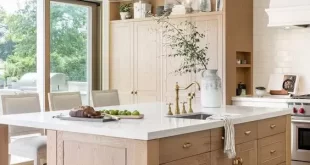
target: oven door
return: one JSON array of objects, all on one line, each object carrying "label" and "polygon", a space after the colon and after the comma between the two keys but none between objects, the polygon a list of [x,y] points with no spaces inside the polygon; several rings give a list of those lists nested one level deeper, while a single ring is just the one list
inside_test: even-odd
[{"label": "oven door", "polygon": [[[296,120],[292,119],[292,160],[301,161],[310,162],[310,122],[308,123],[301,120]],[[310,121],[310,119],[307,120]]]}]

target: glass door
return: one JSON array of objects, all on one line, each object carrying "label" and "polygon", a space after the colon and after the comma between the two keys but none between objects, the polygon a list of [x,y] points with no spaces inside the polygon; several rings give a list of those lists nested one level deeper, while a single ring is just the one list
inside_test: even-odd
[{"label": "glass door", "polygon": [[92,75],[93,65],[93,59],[96,55],[96,40],[94,36],[95,35],[97,26],[95,21],[96,5],[92,3],[69,1],[51,1],[50,8],[50,92],[75,92],[77,91],[81,93],[82,99],[84,105],[89,105],[90,96],[90,92],[93,88],[92,82],[94,75]]}]

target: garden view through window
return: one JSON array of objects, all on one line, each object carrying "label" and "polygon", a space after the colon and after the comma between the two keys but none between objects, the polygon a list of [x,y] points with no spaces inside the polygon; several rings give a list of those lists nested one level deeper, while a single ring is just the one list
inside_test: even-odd
[{"label": "garden view through window", "polygon": [[[89,11],[88,7],[71,4],[54,2],[52,0],[50,12],[50,36],[51,40],[50,45],[50,67],[51,92],[64,91],[81,91],[83,102],[87,102],[86,96],[88,92],[88,72],[87,68],[88,62],[88,27],[89,23],[88,21]],[[37,75],[36,67],[37,63],[37,55],[36,51],[37,41],[37,0],[10,0],[10,2],[4,1],[0,1],[0,86],[1,90],[16,91],[37,91],[36,87]]]}]

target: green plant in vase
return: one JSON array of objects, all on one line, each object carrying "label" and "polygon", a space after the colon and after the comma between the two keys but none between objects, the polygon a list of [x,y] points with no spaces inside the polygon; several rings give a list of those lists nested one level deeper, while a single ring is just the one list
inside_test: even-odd
[{"label": "green plant in vase", "polygon": [[127,19],[131,17],[130,12],[132,8],[132,3],[123,3],[125,4],[121,4],[119,7],[120,14],[121,18],[121,20],[123,20]]}]

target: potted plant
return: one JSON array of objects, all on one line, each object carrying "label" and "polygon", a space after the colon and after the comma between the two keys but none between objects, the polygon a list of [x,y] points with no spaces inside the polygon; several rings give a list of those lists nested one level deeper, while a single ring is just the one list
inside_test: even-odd
[{"label": "potted plant", "polygon": [[126,4],[121,4],[120,7],[119,6],[121,20],[124,20],[130,17],[130,11],[132,7],[132,4],[130,3],[124,3]]},{"label": "potted plant", "polygon": [[161,29],[163,37],[168,41],[164,45],[172,49],[172,53],[167,55],[168,57],[177,58],[181,60],[179,68],[175,70],[175,74],[200,73],[202,77],[201,80],[201,103],[203,107],[220,107],[222,103],[222,87],[221,80],[219,76],[217,76],[217,70],[208,70],[208,64],[210,59],[207,56],[208,48],[208,44],[203,44],[199,42],[206,38],[205,32],[199,32],[196,26],[192,22],[186,21],[176,25],[170,22],[166,13],[164,16],[154,19],[159,23],[163,29]]}]

